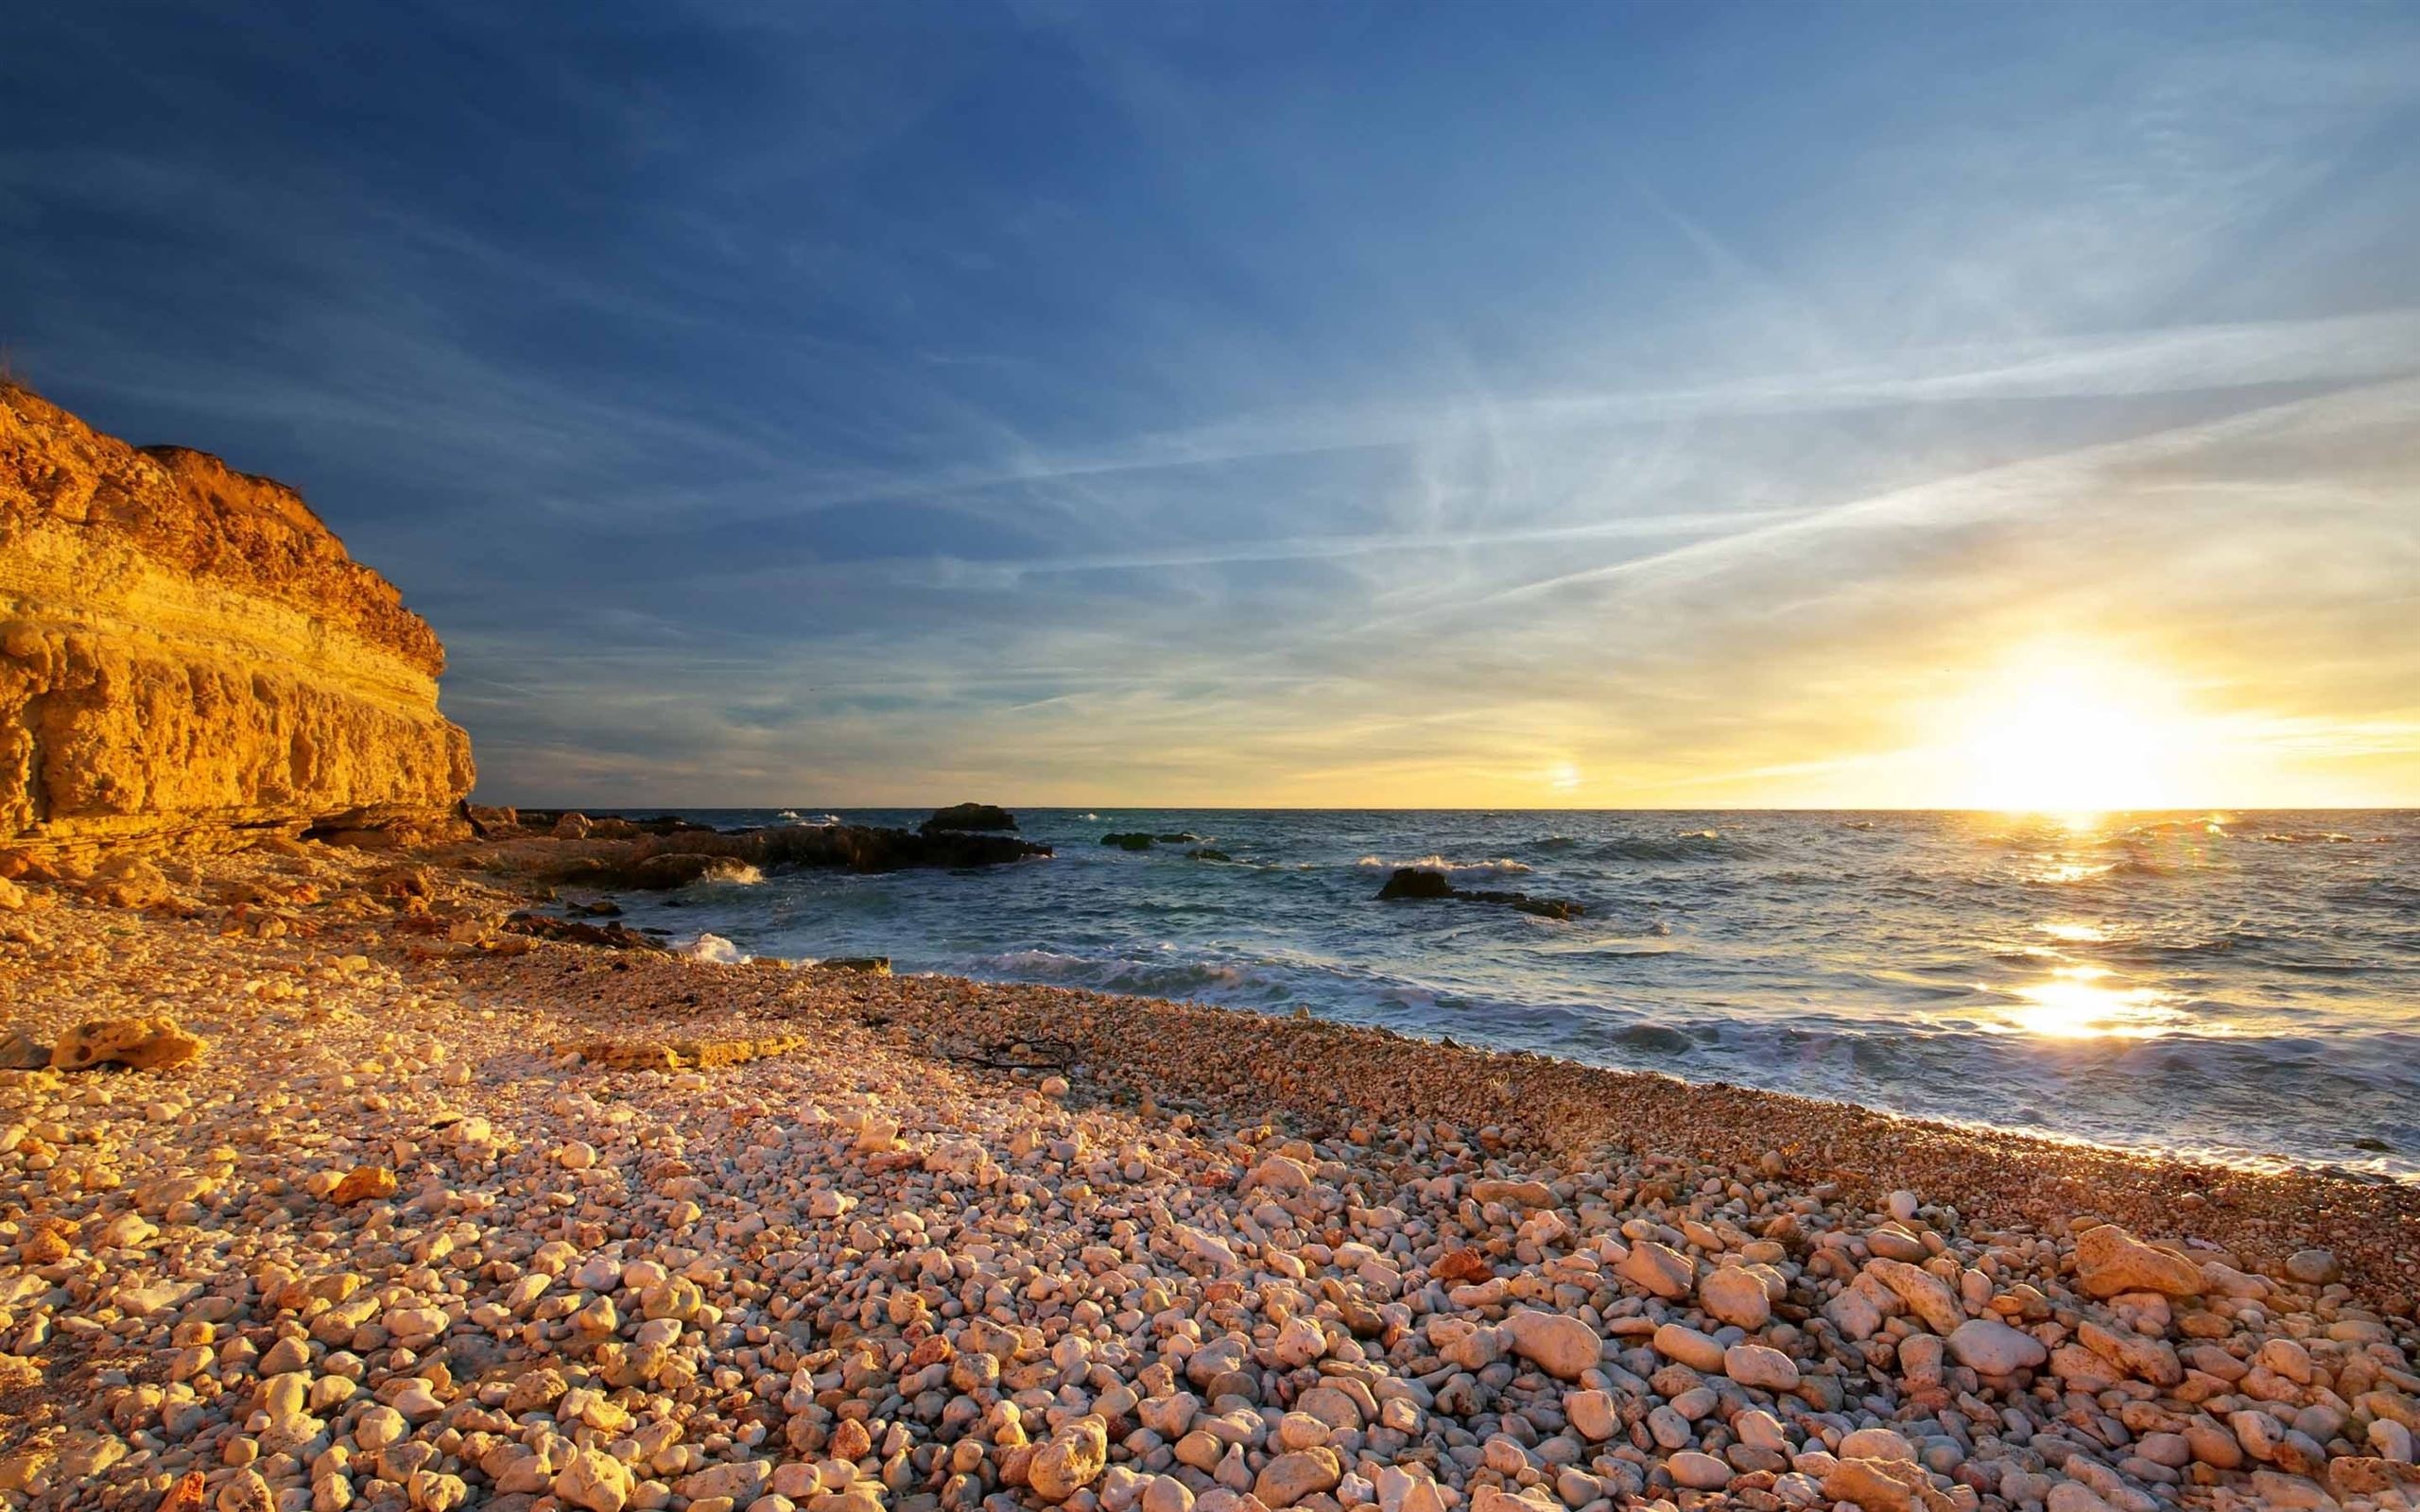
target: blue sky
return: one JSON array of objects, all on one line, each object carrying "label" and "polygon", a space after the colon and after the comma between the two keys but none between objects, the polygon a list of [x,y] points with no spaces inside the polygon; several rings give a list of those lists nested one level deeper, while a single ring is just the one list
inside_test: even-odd
[{"label": "blue sky", "polygon": [[452,655],[445,705],[475,735],[485,799],[524,801],[1621,804],[1962,801],[1979,709],[2025,678],[2084,685],[2081,706],[2160,704],[2166,792],[2179,802],[2420,801],[2420,12],[2408,6],[982,5],[143,6],[99,0],[18,16],[0,61],[0,343],[32,384],[130,440],[192,443],[291,483],[438,627]]}]

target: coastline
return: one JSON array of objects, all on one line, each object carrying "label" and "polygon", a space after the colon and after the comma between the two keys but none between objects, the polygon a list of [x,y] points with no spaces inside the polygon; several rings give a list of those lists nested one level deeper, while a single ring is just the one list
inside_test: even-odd
[{"label": "coastline", "polygon": [[[1837,1104],[1213,1007],[1051,988],[696,962],[500,933],[522,890],[407,856],[295,844],[167,868],[144,913],[35,885],[0,924],[11,1026],[47,1044],[89,1019],[169,1015],[211,1048],[164,1071],[0,1074],[0,1125],[9,1125],[4,1488],[42,1505],[151,1505],[197,1469],[213,1503],[299,1489],[310,1506],[394,1495],[414,1505],[754,1506],[764,1497],[830,1512],[967,1506],[988,1495],[1165,1512],[1225,1494],[1267,1505],[1580,1509],[1684,1498],[1715,1504],[2037,1505],[2066,1486],[2110,1505],[2319,1492],[2388,1505],[2401,1482],[2368,1430],[2410,1404],[2420,1190],[2302,1171],[2268,1173],[1910,1120]],[[2241,1276],[2150,1304],[2078,1291],[2074,1239],[2091,1218]],[[1940,1338],[1981,1323],[2039,1342],[2042,1362],[1994,1377]],[[2287,1386],[2269,1399],[2202,1368],[2213,1346]],[[1562,1358],[1532,1310],[1582,1322],[1581,1358]],[[2295,1280],[2288,1258],[2321,1247],[2343,1278]],[[1757,1275],[1765,1302],[1717,1300],[1726,1270]],[[2167,1464],[2195,1416],[2228,1434]],[[2151,1409],[2069,1417],[2078,1392]],[[2031,1418],[2026,1437],[1963,1403]]]}]

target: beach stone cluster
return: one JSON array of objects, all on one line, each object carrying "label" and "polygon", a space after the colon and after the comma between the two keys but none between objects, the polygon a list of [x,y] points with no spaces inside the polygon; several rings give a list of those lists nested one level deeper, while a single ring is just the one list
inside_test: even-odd
[{"label": "beach stone cluster", "polygon": [[160,869],[164,895],[137,913],[51,883],[17,885],[0,920],[0,985],[24,1041],[51,1053],[0,1078],[0,1500],[24,1507],[747,1512],[1608,1512],[1618,1507],[2066,1512],[2420,1506],[2420,1334],[2394,1279],[2414,1242],[2411,1197],[2308,1175],[2264,1178],[1914,1125],[1805,1104],[1219,1010],[937,978],[696,962],[504,931],[524,898],[441,866],[399,882],[389,857],[295,845]]}]

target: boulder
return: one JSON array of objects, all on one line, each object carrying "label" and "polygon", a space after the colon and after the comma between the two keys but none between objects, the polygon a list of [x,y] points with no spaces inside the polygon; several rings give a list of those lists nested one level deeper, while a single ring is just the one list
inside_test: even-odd
[{"label": "boulder", "polygon": [[1457,894],[1443,872],[1423,868],[1400,868],[1393,871],[1377,895],[1381,901],[1450,899]]},{"label": "boulder", "polygon": [[1514,1352],[1560,1380],[1574,1381],[1599,1362],[1603,1347],[1600,1337],[1584,1322],[1578,1317],[1529,1309],[1514,1309],[1502,1326]]},{"label": "boulder", "polygon": [[1509,891],[1463,889],[1453,887],[1444,873],[1427,868],[1396,868],[1376,896],[1381,902],[1455,900],[1495,904],[1540,917],[1563,920],[1584,916],[1584,907],[1575,902]]},{"label": "boulder", "polygon": [[1063,1502],[1100,1476],[1107,1464],[1108,1444],[1106,1421],[1097,1414],[1070,1420],[1035,1451],[1028,1466],[1028,1485],[1038,1498],[1050,1503]]},{"label": "boulder", "polygon": [[1685,1256],[1653,1240],[1643,1240],[1633,1244],[1627,1255],[1615,1266],[1616,1276],[1664,1299],[1676,1300],[1690,1295],[1694,1273],[1692,1262]]},{"label": "boulder", "polygon": [[1964,1314],[1957,1296],[1941,1278],[1918,1266],[1886,1259],[1870,1260],[1865,1271],[1890,1288],[1932,1332],[1947,1336],[1964,1321]]},{"label": "boulder", "polygon": [[2020,1369],[2038,1368],[2048,1360],[2048,1350],[2038,1339],[1996,1319],[1978,1318],[1962,1322],[1947,1337],[1948,1351],[1959,1363],[1987,1376],[2007,1376]]},{"label": "boulder", "polygon": [[1558,1200],[1551,1187],[1538,1180],[1518,1181],[1496,1179],[1480,1179],[1471,1183],[1470,1194],[1475,1201],[1484,1204],[1496,1203],[1528,1209],[1544,1209],[1555,1206]]},{"label": "boulder", "polygon": [[668,953],[669,946],[618,922],[601,926],[524,911],[512,914],[501,927],[505,932],[568,943],[621,950],[633,950],[651,953]]},{"label": "boulder", "polygon": [[1713,1270],[1699,1283],[1699,1301],[1705,1312],[1719,1321],[1753,1332],[1761,1329],[1771,1320],[1771,1298],[1762,1277],[1742,1267],[1732,1266]]},{"label": "boulder", "polygon": [[52,1070],[85,1071],[105,1064],[120,1064],[140,1071],[158,1070],[182,1064],[201,1056],[206,1042],[179,1026],[174,1018],[160,1017],[96,1020],[78,1025],[63,1035],[50,1056]]},{"label": "boulder", "polygon": [[573,1449],[569,1461],[550,1485],[553,1496],[569,1505],[592,1512],[623,1512],[636,1486],[631,1470],[600,1448]]},{"label": "boulder", "polygon": [[14,1070],[29,1070],[47,1069],[52,1063],[53,1049],[37,1041],[21,1030],[13,1030],[0,1043],[0,1069]]},{"label": "boulder", "polygon": [[940,809],[920,826],[920,832],[928,835],[940,832],[1016,831],[1018,826],[1015,816],[1008,811],[995,805],[972,802],[961,802]]},{"label": "boulder", "polygon": [[[719,832],[675,819],[648,820],[626,825],[632,833],[620,838],[557,842],[519,839],[497,848],[494,862],[557,886],[664,891],[700,882],[749,882],[768,871],[790,868],[839,868],[871,874],[921,867],[979,868],[1052,855],[1052,848],[1006,834],[953,831],[919,832],[851,825],[785,826]],[[544,816],[524,810],[525,822]]]},{"label": "boulder", "polygon": [[2155,1292],[2173,1297],[2200,1295],[2206,1284],[2200,1265],[2185,1257],[2148,1245],[2115,1224],[2104,1224],[2084,1230],[2076,1240],[2075,1260],[2079,1287],[2091,1297],[2109,1297],[2127,1292]]},{"label": "boulder", "polygon": [[397,1179],[392,1170],[380,1165],[362,1165],[352,1169],[331,1193],[329,1200],[333,1205],[345,1206],[368,1200],[381,1200],[393,1196],[397,1190]]},{"label": "boulder", "polygon": [[1949,1497],[1934,1489],[1925,1470],[1913,1461],[1841,1458],[1824,1472],[1821,1483],[1824,1494],[1839,1501],[1851,1503],[1868,1512],[1952,1512],[1954,1505]]},{"label": "boulder", "polygon": [[1703,1373],[1710,1374],[1722,1372],[1724,1365],[1724,1347],[1711,1336],[1682,1324],[1668,1322],[1657,1327],[1651,1335],[1655,1352]]},{"label": "boulder", "polygon": [[1263,1504],[1273,1509],[1290,1507],[1306,1496],[1335,1488],[1341,1481],[1341,1467],[1336,1452],[1322,1445],[1277,1454],[1261,1470],[1253,1485],[1253,1493]]},{"label": "boulder", "polygon": [[1738,1342],[1722,1350],[1722,1371],[1740,1385],[1784,1393],[1794,1390],[1800,1383],[1800,1371],[1790,1356],[1778,1349],[1760,1344]]}]

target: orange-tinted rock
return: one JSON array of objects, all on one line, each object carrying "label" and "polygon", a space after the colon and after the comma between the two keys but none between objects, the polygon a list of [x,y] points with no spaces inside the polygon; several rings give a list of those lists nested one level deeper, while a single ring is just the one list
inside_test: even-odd
[{"label": "orange-tinted rock", "polygon": [[382,1166],[365,1165],[354,1168],[332,1192],[330,1201],[337,1205],[349,1205],[365,1200],[381,1199],[392,1196],[397,1190],[397,1179],[392,1170]]},{"label": "orange-tinted rock", "polygon": [[63,1035],[52,1052],[51,1065],[54,1070],[83,1071],[104,1064],[122,1064],[137,1070],[155,1070],[178,1065],[199,1057],[205,1047],[202,1040],[181,1028],[173,1018],[164,1017],[99,1020],[79,1024]]},{"label": "orange-tinted rock", "polygon": [[435,635],[379,575],[355,562],[293,490],[184,448],[134,449],[18,387],[0,382],[0,846],[43,859],[121,845],[214,844],[306,829],[450,831],[473,773],[467,736],[437,712],[442,654]]}]

